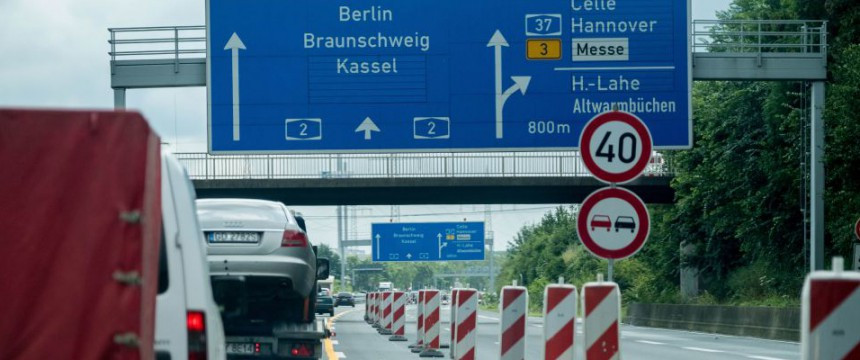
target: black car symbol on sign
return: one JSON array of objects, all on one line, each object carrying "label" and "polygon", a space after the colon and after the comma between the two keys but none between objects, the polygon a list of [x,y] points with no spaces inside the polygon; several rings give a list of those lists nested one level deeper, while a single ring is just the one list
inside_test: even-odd
[{"label": "black car symbol on sign", "polygon": [[636,225],[634,219],[628,216],[618,216],[615,222],[615,231],[617,232],[621,229],[630,229],[631,233],[635,232]]}]

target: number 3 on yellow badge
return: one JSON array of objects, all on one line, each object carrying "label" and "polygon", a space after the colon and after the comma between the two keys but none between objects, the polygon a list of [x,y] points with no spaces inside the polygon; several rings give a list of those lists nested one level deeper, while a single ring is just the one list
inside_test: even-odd
[{"label": "number 3 on yellow badge", "polygon": [[561,39],[529,39],[527,42],[527,59],[532,60],[556,60],[561,59]]}]

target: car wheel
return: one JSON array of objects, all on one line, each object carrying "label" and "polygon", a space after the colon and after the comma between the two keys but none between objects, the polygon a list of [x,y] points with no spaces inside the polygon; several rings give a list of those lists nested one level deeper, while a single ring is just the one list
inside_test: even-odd
[{"label": "car wheel", "polygon": [[333,309],[330,313],[330,317],[333,317],[335,315],[335,311]]}]

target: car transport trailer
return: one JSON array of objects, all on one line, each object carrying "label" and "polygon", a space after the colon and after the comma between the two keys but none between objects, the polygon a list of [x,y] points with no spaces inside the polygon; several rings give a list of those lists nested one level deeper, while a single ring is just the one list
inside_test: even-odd
[{"label": "car transport trailer", "polygon": [[327,319],[319,318],[310,323],[287,323],[283,322],[275,323],[271,329],[271,335],[247,336],[226,336],[228,359],[319,359],[323,356],[322,341],[332,335],[327,326]]}]

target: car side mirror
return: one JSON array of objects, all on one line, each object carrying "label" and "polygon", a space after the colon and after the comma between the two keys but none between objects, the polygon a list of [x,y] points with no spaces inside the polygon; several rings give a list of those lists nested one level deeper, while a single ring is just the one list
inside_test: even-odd
[{"label": "car side mirror", "polygon": [[330,264],[329,259],[325,258],[318,258],[316,264],[317,273],[316,274],[316,280],[323,280],[327,279],[330,275]]}]

